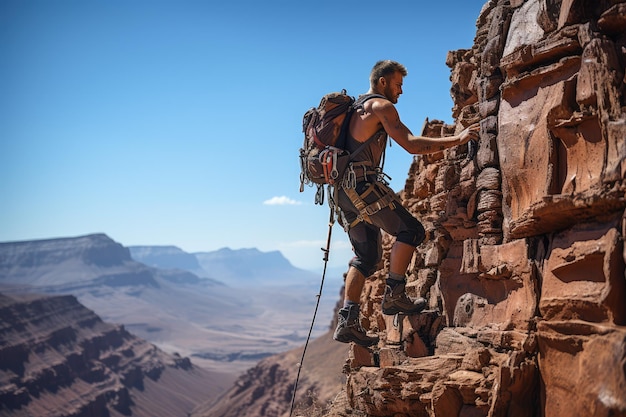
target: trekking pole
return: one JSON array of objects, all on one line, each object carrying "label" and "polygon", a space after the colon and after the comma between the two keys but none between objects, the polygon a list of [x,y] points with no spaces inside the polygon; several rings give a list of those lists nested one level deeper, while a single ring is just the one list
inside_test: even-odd
[{"label": "trekking pole", "polygon": [[323,258],[324,264],[319,291],[317,295],[316,294],[317,300],[312,320],[306,341],[303,350],[300,362],[298,365],[298,370],[294,386],[289,416],[292,417],[295,404],[296,396],[300,375],[308,345],[311,336],[320,302],[329,258],[330,245],[331,241],[332,229],[334,222],[334,211],[331,205],[331,211],[329,223],[329,227],[327,237],[326,248],[320,248],[325,253]]}]

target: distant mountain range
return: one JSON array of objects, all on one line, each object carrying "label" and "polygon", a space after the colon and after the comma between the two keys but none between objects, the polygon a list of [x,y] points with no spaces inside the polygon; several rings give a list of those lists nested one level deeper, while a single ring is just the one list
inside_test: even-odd
[{"label": "distant mountain range", "polygon": [[294,267],[279,251],[263,252],[253,248],[234,250],[226,247],[213,252],[206,252],[188,253],[175,246],[130,246],[129,248],[132,258],[147,265],[159,268],[184,270],[206,278],[212,278],[232,286],[248,286],[252,284],[267,286],[272,285],[301,285],[305,283],[318,281],[320,276],[311,272]]},{"label": "distant mountain range", "polygon": [[184,270],[160,270],[149,267],[132,259],[129,249],[112,240],[103,233],[78,237],[29,241],[0,243],[0,283],[11,284],[25,289],[36,287],[50,293],[65,292],[69,288],[98,286],[102,285],[117,286],[143,285],[157,287],[159,280],[176,283],[201,284],[207,286],[219,286],[223,283],[207,278],[201,278]]},{"label": "distant mountain range", "polygon": [[[94,311],[106,321],[124,324],[128,330],[170,352],[177,352],[204,366],[223,371],[242,372],[264,357],[299,346],[307,335],[319,287],[319,275],[293,267],[279,252],[264,253],[254,249],[233,250],[225,248],[215,252],[190,254],[172,246],[144,246],[124,247],[102,233],[84,236],[33,241],[0,243],[0,292],[15,294],[27,291],[51,294],[74,294],[82,304]],[[334,306],[339,296],[340,279],[329,280],[322,299],[314,336],[328,330]]]},{"label": "distant mountain range", "polygon": [[200,265],[196,256],[186,252],[175,246],[129,246],[128,248],[133,259],[146,265],[163,269],[177,269],[189,271],[202,276],[205,272]]}]

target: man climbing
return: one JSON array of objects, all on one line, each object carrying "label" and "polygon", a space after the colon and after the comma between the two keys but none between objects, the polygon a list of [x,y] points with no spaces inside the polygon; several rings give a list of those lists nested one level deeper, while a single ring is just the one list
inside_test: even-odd
[{"label": "man climbing", "polygon": [[[425,231],[421,223],[403,207],[395,192],[388,187],[379,168],[388,137],[390,137],[411,154],[426,154],[438,152],[467,142],[478,137],[478,125],[472,125],[455,136],[439,138],[416,136],[402,123],[394,105],[402,93],[403,78],[408,74],[403,64],[389,60],[376,62],[370,74],[370,89],[357,103],[357,107],[350,121],[346,149],[352,153],[367,140],[369,145],[356,156],[338,191],[338,203],[341,214],[341,223],[346,229],[356,257],[350,261],[345,283],[345,294],[343,308],[339,311],[338,324],[333,336],[335,340],[345,343],[352,342],[368,347],[378,343],[378,337],[368,336],[360,324],[360,309],[359,302],[365,279],[376,271],[382,255],[381,238],[381,229],[396,238],[391,250],[389,271],[382,306],[383,315],[416,314],[426,308],[427,302],[424,298],[412,299],[405,294],[406,272],[416,247],[425,239]],[[380,96],[367,97],[373,94]]]}]

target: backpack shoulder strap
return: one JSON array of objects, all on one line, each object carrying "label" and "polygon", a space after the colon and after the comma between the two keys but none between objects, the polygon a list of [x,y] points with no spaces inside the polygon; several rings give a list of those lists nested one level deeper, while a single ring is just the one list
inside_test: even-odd
[{"label": "backpack shoulder strap", "polygon": [[359,96],[355,101],[353,105],[354,109],[362,108],[365,102],[373,98],[379,98],[388,99],[384,96],[379,94],[366,94]]},{"label": "backpack shoulder strap", "polygon": [[[350,120],[355,110],[362,108],[364,103],[368,100],[374,98],[382,98],[387,99],[383,95],[377,94],[365,94],[360,96],[355,100],[354,99],[348,109],[340,129],[340,132],[336,147],[344,150],[346,143],[346,139],[349,128]],[[342,90],[342,94],[346,94],[346,90]],[[359,152],[362,150],[359,146],[358,150]],[[358,152],[353,153],[355,156]]]}]

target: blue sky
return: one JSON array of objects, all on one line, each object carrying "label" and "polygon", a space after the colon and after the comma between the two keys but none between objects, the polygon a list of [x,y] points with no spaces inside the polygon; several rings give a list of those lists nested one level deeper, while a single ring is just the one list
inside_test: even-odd
[{"label": "blue sky", "polygon": [[[328,229],[328,206],[314,206],[314,189],[299,193],[298,150],[302,143],[301,122],[304,111],[318,104],[321,95],[344,88],[353,96],[366,92],[370,68],[378,59],[393,59],[405,64],[409,72],[397,107],[405,124],[417,134],[426,117],[451,122],[450,71],[445,65],[447,51],[472,47],[482,0],[424,1],[240,1],[216,2],[180,0],[3,0],[0,4],[0,191],[0,241],[28,240],[104,233],[123,245],[175,245],[188,252],[255,247],[263,251],[280,250],[296,267],[319,269]],[[396,191],[403,187],[412,158],[397,145],[388,148],[385,168]],[[344,265],[351,256],[344,232],[337,224],[333,230],[330,265]]]}]

